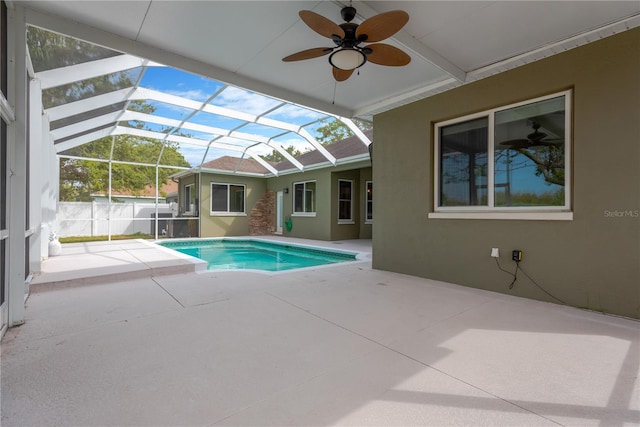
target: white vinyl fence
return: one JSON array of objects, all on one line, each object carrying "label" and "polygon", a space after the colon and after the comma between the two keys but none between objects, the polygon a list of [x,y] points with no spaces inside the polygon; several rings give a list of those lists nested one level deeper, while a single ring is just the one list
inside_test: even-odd
[{"label": "white vinyl fence", "polygon": [[[108,204],[103,202],[59,202],[57,216],[58,232],[59,237],[84,236],[130,235],[138,233],[155,235],[155,220],[156,208],[154,203],[134,202]],[[163,234],[162,230],[167,228],[167,219],[172,217],[171,205],[167,204],[158,204],[158,215],[159,219],[158,230],[159,235]]]}]

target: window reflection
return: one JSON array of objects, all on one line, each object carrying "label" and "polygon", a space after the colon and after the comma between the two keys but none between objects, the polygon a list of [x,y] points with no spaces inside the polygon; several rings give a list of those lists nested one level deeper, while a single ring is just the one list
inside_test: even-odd
[{"label": "window reflection", "polygon": [[475,206],[487,204],[488,140],[488,117],[476,119],[440,128],[440,171],[441,175],[440,186],[440,206]]},{"label": "window reflection", "polygon": [[564,96],[496,112],[495,117],[495,148],[494,152],[495,168],[495,206],[564,206],[565,166],[565,123]]}]

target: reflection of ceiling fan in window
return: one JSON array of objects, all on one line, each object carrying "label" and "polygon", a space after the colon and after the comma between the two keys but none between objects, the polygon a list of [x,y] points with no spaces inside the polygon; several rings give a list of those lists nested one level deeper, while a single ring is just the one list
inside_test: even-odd
[{"label": "reflection of ceiling fan in window", "polygon": [[545,139],[549,136],[546,133],[539,131],[540,123],[536,121],[532,121],[532,127],[534,131],[527,136],[527,139],[518,139],[501,142],[499,145],[516,150],[525,149],[543,146],[559,146],[564,143],[564,139]]},{"label": "reflection of ceiling fan in window", "polygon": [[400,30],[409,21],[409,16],[406,12],[399,10],[382,13],[367,19],[359,25],[352,22],[356,15],[356,9],[350,6],[341,9],[341,16],[346,22],[339,25],[312,11],[305,10],[299,11],[299,16],[306,25],[319,34],[334,41],[335,47],[320,47],[308,49],[292,54],[281,60],[287,62],[311,59],[329,54],[329,62],[333,68],[333,76],[336,81],[345,81],[352,75],[353,71],[363,65],[368,61],[379,65],[392,66],[405,66],[411,61],[411,57],[401,50],[388,44],[378,42],[388,38]]}]

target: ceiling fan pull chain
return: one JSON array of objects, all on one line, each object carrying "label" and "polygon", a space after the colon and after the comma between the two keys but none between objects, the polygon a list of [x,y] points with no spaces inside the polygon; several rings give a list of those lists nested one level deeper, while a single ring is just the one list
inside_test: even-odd
[{"label": "ceiling fan pull chain", "polygon": [[334,80],[334,88],[333,95],[332,104],[335,105],[335,100],[337,85],[337,81]]}]

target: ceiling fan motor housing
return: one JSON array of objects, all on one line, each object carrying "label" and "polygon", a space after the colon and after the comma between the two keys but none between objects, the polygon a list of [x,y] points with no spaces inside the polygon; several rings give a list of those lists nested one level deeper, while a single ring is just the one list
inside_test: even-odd
[{"label": "ceiling fan motor housing", "polygon": [[343,30],[345,34],[344,38],[338,41],[334,40],[339,47],[351,48],[357,45],[366,39],[366,35],[361,39],[356,37],[356,31],[358,27],[358,24],[352,23],[343,23],[339,25]]},{"label": "ceiling fan motor housing", "polygon": [[356,14],[356,9],[350,6],[347,6],[341,9],[341,15],[344,21],[349,22],[353,20]]}]

